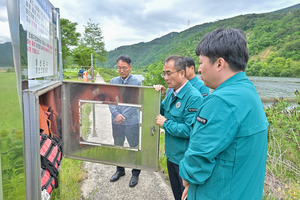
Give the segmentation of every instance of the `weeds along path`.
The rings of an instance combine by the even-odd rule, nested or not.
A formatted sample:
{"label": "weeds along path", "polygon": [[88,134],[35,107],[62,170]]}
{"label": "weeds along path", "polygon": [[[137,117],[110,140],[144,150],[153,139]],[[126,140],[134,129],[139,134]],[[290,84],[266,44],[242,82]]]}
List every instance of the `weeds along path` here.
{"label": "weeds along path", "polygon": [[[116,170],[116,166],[105,165],[97,163],[83,162],[82,168],[87,171],[86,179],[82,181],[82,185],[81,187],[82,193],[81,200],[89,199],[90,200],[113,200],[117,199],[130,200],[149,200],[153,199],[170,200],[174,199],[171,189],[168,183],[166,182],[165,177],[162,172],[150,172],[142,170],[139,176],[139,183],[135,187],[131,188],[129,186],[129,182],[131,178],[131,169],[126,167],[125,171],[126,175],[122,177],[116,182],[110,182],[110,177],[114,174]],[[96,82],[104,82],[103,78],[98,74],[96,77]]]}

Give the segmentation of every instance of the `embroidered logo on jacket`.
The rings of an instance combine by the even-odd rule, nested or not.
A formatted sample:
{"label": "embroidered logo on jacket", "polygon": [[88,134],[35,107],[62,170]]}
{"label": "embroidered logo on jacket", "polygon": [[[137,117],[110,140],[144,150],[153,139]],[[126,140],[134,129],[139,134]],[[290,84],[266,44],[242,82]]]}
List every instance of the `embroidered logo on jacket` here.
{"label": "embroidered logo on jacket", "polygon": [[207,123],[207,119],[205,119],[199,116],[197,116],[197,121],[205,125]]}
{"label": "embroidered logo on jacket", "polygon": [[177,101],[176,106],[177,109],[180,108],[181,104],[182,103],[178,102]]}

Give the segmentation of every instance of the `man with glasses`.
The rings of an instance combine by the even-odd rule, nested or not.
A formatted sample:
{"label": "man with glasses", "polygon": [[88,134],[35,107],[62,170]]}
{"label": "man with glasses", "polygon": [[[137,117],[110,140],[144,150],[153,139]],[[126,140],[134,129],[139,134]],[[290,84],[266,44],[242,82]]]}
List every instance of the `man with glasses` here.
{"label": "man with glasses", "polygon": [[[202,80],[199,80],[195,73],[195,71],[196,69],[194,60],[190,57],[184,57],[184,59],[187,63],[186,72],[186,77],[190,82],[192,85],[194,87],[201,93],[203,97],[206,97],[209,93],[209,88],[205,86]],[[166,92],[166,94],[167,96],[169,92],[173,90],[173,88],[168,88]]]}
{"label": "man with glasses", "polygon": [[[114,145],[124,146],[125,136],[130,146],[131,147],[135,147],[138,145],[139,125],[139,116],[138,109],[133,107],[121,106],[110,105],[109,107],[112,114],[112,124],[114,141]],[[121,55],[116,59],[117,63],[118,71],[120,76],[115,78],[111,79],[110,83],[114,84],[133,85],[142,86],[142,81],[134,77],[130,73],[132,67],[131,62],[131,58],[126,55]],[[132,169],[132,176],[128,186],[133,187],[138,184],[138,178],[141,170],[136,169]],[[117,181],[120,177],[125,175],[125,171],[124,167],[117,166],[117,170],[115,174],[111,177],[110,181],[113,182]],[[123,94],[128,98],[130,98],[130,95]]]}
{"label": "man with glasses", "polygon": [[[164,101],[162,101],[160,114],[156,118],[156,124],[164,128],[165,130],[165,147],[167,159],[167,165],[172,191],[176,200],[180,200],[184,189],[181,178],[179,175],[179,163],[188,147],[190,134],[197,110],[203,98],[199,91],[196,90],[186,78],[186,61],[180,56],[174,55],[165,59],[164,63],[163,74],[162,74],[169,88],[174,88],[174,90],[168,94]],[[153,86],[157,91],[161,90],[162,95],[165,91],[164,85],[155,85]]]}

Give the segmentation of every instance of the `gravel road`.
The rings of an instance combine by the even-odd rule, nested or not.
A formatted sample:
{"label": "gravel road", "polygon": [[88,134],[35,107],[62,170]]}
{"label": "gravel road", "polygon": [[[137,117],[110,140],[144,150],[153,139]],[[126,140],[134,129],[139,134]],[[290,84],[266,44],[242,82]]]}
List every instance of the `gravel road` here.
{"label": "gravel road", "polygon": [[[139,176],[139,184],[132,188],[129,187],[129,183],[131,176],[131,169],[126,167],[125,171],[126,175],[122,177],[116,182],[110,182],[109,180],[116,170],[115,166],[99,164],[99,163],[84,162],[83,169],[87,171],[87,177],[82,183],[82,195],[81,200],[113,200],[117,199],[128,200],[157,200],[155,199],[164,200],[173,200],[174,198],[169,184],[166,182],[165,177],[162,172],[151,172],[142,170]],[[96,82],[104,82],[103,78],[98,74],[96,77]],[[108,116],[108,119],[110,119],[110,115],[109,111],[106,111]],[[107,143],[111,142],[111,139],[108,139]],[[90,137],[91,141],[94,138]],[[103,141],[106,138],[102,138]],[[97,126],[96,129],[97,132]]]}

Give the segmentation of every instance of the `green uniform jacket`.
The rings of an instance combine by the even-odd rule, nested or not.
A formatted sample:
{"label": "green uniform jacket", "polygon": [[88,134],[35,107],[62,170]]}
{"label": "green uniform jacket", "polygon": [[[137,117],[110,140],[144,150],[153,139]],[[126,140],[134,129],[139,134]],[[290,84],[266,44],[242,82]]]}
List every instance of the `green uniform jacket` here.
{"label": "green uniform jacket", "polygon": [[200,93],[187,81],[183,88],[179,92],[174,99],[171,91],[161,105],[161,113],[168,121],[162,126],[165,130],[165,145],[166,155],[169,161],[178,165],[188,147],[189,139],[192,128],[197,111],[203,99]]}
{"label": "green uniform jacket", "polygon": [[255,200],[262,199],[266,166],[268,122],[260,99],[253,84],[249,81],[244,72],[240,72],[230,78],[224,82],[206,98],[202,102],[195,119],[195,123],[191,134],[189,147],[179,165],[180,176],[189,183],[188,200],[195,199],[199,199],[203,200],[210,199],[224,199],[236,200],[251,199]]}
{"label": "green uniform jacket", "polygon": [[190,80],[190,82],[192,85],[194,87],[201,93],[203,97],[206,97],[209,93],[209,88],[205,86],[202,80],[199,80],[197,76],[194,77],[194,78]]}

